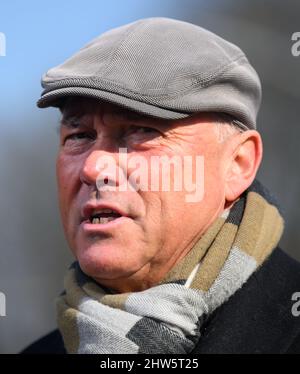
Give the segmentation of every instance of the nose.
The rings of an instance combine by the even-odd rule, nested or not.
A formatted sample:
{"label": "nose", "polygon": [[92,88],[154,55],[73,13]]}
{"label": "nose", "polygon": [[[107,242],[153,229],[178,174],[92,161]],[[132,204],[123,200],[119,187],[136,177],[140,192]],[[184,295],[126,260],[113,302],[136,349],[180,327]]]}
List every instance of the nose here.
{"label": "nose", "polygon": [[119,167],[117,158],[119,153],[112,153],[100,150],[93,150],[88,156],[85,161],[81,170],[80,177],[82,183],[99,187],[99,185],[108,185],[119,186],[118,174],[119,176],[118,169]]}

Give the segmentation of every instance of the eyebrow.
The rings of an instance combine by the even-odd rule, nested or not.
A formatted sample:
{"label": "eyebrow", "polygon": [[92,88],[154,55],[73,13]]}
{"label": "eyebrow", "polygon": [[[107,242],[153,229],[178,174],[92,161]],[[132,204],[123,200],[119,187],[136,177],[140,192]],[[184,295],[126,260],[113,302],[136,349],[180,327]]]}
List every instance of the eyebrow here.
{"label": "eyebrow", "polygon": [[71,115],[67,116],[62,116],[61,121],[60,119],[60,124],[62,127],[74,129],[79,127],[82,125],[81,120],[81,116],[77,115]]}
{"label": "eyebrow", "polygon": [[[147,121],[152,118],[149,116],[130,110],[126,108],[115,108],[112,112],[117,118],[118,116],[120,120],[125,122],[129,122],[133,125],[140,125],[141,122]],[[77,129],[80,127],[86,125],[82,122],[82,118],[87,113],[82,111],[76,113],[69,111],[71,112],[63,114],[61,119],[59,128],[72,129]],[[168,127],[170,124],[170,120],[159,121],[159,126],[162,128]]]}
{"label": "eyebrow", "polygon": [[138,123],[145,120],[149,119],[149,117],[140,113],[124,108],[117,108],[112,111],[112,115],[118,118],[123,121],[128,121],[134,123]]}

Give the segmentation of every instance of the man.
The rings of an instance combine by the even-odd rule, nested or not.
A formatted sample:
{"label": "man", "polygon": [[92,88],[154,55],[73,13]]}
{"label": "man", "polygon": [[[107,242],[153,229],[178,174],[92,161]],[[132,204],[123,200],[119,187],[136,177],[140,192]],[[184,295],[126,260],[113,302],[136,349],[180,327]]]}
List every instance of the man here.
{"label": "man", "polygon": [[61,110],[60,148],[57,160],[57,173],[61,216],[67,241],[77,261],[67,271],[64,291],[57,301],[58,329],[30,347],[24,352],[75,353],[300,353],[300,320],[292,311],[295,295],[300,289],[300,266],[277,247],[283,230],[283,220],[277,205],[268,191],[255,179],[262,157],[262,140],[256,129],[256,119],[261,97],[260,80],[244,54],[238,47],[195,25],[164,18],[149,18],[110,31],[97,38],[60,66],[50,70],[43,78],[43,91],[38,107],[56,106]]}

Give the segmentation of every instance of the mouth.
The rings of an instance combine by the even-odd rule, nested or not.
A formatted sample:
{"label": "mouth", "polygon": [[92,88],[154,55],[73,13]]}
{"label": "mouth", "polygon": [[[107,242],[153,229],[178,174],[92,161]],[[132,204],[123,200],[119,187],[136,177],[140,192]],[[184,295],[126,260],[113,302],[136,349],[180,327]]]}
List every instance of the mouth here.
{"label": "mouth", "polygon": [[119,207],[109,206],[105,204],[89,204],[89,203],[84,206],[82,213],[82,220],[81,222],[84,232],[89,233],[103,233],[115,229],[121,225],[127,222],[128,223],[131,221],[129,216],[123,211]]}
{"label": "mouth", "polygon": [[117,212],[111,209],[101,209],[101,211],[99,212],[93,213],[89,218],[89,223],[94,224],[99,224],[101,225],[106,224],[119,218],[123,216]]}

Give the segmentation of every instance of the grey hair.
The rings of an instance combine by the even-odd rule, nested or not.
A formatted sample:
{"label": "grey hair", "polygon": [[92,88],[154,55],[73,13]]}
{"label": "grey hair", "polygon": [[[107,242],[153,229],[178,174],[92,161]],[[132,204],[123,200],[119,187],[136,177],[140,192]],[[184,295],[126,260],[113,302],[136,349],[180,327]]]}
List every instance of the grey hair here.
{"label": "grey hair", "polygon": [[249,130],[249,128],[241,122],[232,116],[225,113],[213,113],[212,115],[215,122],[215,129],[218,140],[218,142],[223,142],[231,136],[235,134],[244,132],[248,130]]}

